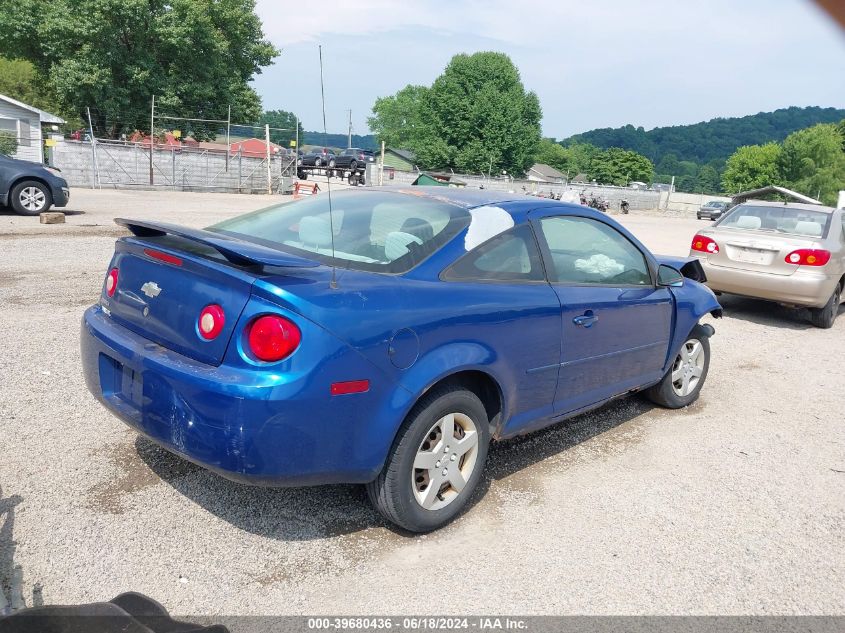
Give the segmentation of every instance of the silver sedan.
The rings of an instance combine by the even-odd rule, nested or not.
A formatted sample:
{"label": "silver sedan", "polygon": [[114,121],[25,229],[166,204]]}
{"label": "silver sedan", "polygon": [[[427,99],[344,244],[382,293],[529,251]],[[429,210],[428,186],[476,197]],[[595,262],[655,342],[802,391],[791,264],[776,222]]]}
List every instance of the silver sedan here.
{"label": "silver sedan", "polygon": [[690,255],[699,259],[707,275],[707,284],[712,290],[774,301],[782,304],[810,308],[810,321],[818,327],[827,328],[832,326],[841,305],[845,278],[845,211],[817,205],[750,200],[733,208],[711,227],[699,231],[692,240]]}

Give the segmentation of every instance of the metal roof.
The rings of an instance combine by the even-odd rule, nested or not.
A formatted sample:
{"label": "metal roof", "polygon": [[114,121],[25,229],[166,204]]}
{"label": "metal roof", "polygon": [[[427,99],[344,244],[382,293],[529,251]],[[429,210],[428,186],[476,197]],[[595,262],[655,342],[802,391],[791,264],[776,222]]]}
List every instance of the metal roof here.
{"label": "metal roof", "polygon": [[758,196],[773,194],[777,193],[788,197],[805,204],[822,205],[822,202],[789,189],[779,186],[770,185],[762,188],[741,192],[733,196],[732,200],[733,204],[737,204]]}
{"label": "metal roof", "polygon": [[39,119],[41,123],[64,124],[66,121],[60,117],[39,109],[33,106],[24,103],[2,94],[0,94],[0,99],[19,107],[30,111],[39,114]]}
{"label": "metal roof", "polygon": [[529,169],[529,173],[534,172],[543,178],[552,179],[565,179],[565,174],[564,174],[555,168],[546,164],[536,163]]}

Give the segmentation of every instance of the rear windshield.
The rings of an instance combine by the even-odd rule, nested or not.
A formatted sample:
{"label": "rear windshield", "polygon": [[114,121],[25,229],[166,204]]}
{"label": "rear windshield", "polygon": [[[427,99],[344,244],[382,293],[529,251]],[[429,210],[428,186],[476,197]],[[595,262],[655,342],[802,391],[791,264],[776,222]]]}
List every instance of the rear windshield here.
{"label": "rear windshield", "polygon": [[433,253],[468,225],[471,215],[460,207],[431,199],[395,193],[348,191],[332,193],[332,214],[329,213],[328,193],[321,193],[302,200],[273,206],[222,222],[206,229],[236,237],[333,265],[367,271],[397,273],[406,272]]}
{"label": "rear windshield", "polygon": [[741,204],[729,212],[717,225],[722,228],[729,228],[766,231],[821,238],[827,234],[831,214],[823,212],[785,206],[758,206],[750,204]]}

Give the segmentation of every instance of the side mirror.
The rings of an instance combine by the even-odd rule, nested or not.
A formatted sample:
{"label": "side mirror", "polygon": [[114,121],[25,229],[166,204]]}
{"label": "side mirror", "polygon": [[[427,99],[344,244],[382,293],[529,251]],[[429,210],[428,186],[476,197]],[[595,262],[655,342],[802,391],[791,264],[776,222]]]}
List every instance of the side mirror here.
{"label": "side mirror", "polygon": [[682,287],[684,284],[684,277],[680,271],[670,266],[661,264],[658,269],[658,285],[666,287]]}

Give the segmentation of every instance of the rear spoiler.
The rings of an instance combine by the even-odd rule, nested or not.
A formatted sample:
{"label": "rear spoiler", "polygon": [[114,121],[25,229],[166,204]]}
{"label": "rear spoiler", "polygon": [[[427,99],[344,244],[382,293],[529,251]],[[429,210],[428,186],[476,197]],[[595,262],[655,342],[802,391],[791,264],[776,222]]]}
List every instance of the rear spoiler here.
{"label": "rear spoiler", "polygon": [[700,283],[704,283],[707,281],[705,272],[699,260],[693,257],[683,257],[656,255],[655,258],[658,263],[670,266],[681,272],[684,277],[691,279]]}
{"label": "rear spoiler", "polygon": [[151,237],[173,235],[208,246],[216,250],[230,262],[237,265],[259,265],[300,268],[310,268],[320,266],[319,262],[226,235],[221,233],[164,223],[116,218],[115,223],[125,227],[134,235],[140,237]]}

